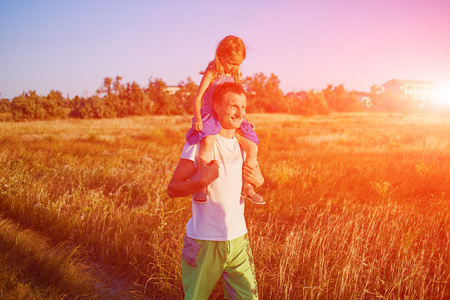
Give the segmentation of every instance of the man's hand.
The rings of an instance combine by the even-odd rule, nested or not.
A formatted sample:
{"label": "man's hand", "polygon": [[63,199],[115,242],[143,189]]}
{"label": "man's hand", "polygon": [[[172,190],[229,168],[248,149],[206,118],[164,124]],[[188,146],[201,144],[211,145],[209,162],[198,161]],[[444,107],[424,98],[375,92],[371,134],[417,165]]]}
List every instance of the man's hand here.
{"label": "man's hand", "polygon": [[257,163],[254,167],[244,164],[243,169],[243,174],[245,179],[256,188],[260,187],[264,182],[264,179],[258,164]]}
{"label": "man's hand", "polygon": [[[194,166],[194,162],[190,160],[186,159],[180,159],[178,164],[166,191],[169,197],[173,198],[176,197],[184,197],[192,194],[200,190],[218,178],[219,174],[219,165],[218,161],[211,161],[208,165],[204,165],[203,170],[199,170]],[[199,172],[199,177],[195,179],[190,179],[196,174],[194,173]]]}
{"label": "man's hand", "polygon": [[213,160],[207,164],[203,165],[205,166],[200,166],[198,171],[199,173],[199,179],[202,183],[202,185],[207,186],[219,177],[219,164],[217,160]]}

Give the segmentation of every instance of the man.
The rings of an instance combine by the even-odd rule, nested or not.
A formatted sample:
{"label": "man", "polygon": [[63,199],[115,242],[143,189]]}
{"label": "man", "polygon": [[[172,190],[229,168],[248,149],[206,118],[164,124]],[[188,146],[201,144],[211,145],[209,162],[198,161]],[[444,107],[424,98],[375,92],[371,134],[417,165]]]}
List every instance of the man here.
{"label": "man", "polygon": [[244,201],[240,199],[243,177],[256,187],[260,186],[265,182],[258,166],[251,168],[243,165],[244,153],[235,136],[236,131],[240,126],[245,116],[246,104],[245,92],[241,85],[234,83],[224,83],[216,88],[213,95],[213,105],[222,128],[217,136],[213,151],[213,161],[206,167],[197,169],[199,143],[195,145],[185,144],[177,167],[167,189],[167,194],[171,197],[182,197],[190,195],[208,186],[208,194],[206,203],[198,203],[192,202],[192,216],[186,226],[186,232],[182,253],[182,276],[185,299],[207,299],[222,275],[225,297],[235,299],[258,299],[258,295],[252,254],[249,243],[244,215]]}

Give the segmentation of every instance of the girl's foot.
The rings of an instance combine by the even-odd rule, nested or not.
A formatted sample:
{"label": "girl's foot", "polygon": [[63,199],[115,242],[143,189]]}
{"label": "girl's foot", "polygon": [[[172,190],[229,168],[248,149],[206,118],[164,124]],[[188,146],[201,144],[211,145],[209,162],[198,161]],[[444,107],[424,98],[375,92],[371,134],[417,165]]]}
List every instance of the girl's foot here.
{"label": "girl's foot", "polygon": [[262,196],[257,193],[252,185],[246,181],[244,181],[243,186],[243,188],[241,194],[241,198],[247,200],[248,200],[255,204],[261,205],[266,203],[263,198]]}
{"label": "girl's foot", "polygon": [[266,204],[262,196],[256,193],[252,195],[254,196],[245,195],[241,194],[241,198],[248,200],[255,204],[261,205]]}

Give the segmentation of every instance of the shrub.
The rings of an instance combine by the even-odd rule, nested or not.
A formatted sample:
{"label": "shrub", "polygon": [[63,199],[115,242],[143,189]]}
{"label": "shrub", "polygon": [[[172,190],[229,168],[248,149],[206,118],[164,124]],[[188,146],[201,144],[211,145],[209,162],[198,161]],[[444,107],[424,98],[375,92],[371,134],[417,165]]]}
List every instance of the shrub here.
{"label": "shrub", "polygon": [[47,120],[51,119],[64,118],[65,116],[63,108],[63,98],[60,92],[52,90],[47,97],[42,97],[37,95],[36,91],[30,91],[27,93],[23,93],[19,96],[14,98],[11,104],[12,119],[16,121],[31,120]]}
{"label": "shrub", "polygon": [[11,101],[7,99],[0,99],[0,113],[7,113],[11,111]]}

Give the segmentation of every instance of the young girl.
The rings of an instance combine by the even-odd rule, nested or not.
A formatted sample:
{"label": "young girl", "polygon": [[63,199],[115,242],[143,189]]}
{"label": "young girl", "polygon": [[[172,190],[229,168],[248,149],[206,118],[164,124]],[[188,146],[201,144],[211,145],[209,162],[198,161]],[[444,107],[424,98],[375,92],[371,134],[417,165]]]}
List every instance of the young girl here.
{"label": "young girl", "polygon": [[[204,168],[205,165],[211,161],[212,151],[215,140],[215,136],[221,130],[221,126],[213,109],[212,96],[214,89],[219,85],[225,82],[241,82],[240,66],[246,56],[246,51],[244,43],[240,38],[233,36],[227,36],[221,41],[217,47],[214,60],[209,63],[205,71],[200,72],[203,76],[193,103],[194,116],[192,128],[189,129],[186,135],[187,142],[194,145],[200,141],[199,156],[199,168]],[[244,163],[249,166],[256,166],[259,140],[250,123],[245,119],[236,133],[236,137],[247,154]],[[257,204],[265,204],[263,197],[255,192],[254,187],[250,184],[244,181],[242,194],[241,197]],[[206,203],[206,188],[204,190],[194,194],[194,201],[200,205]]]}

